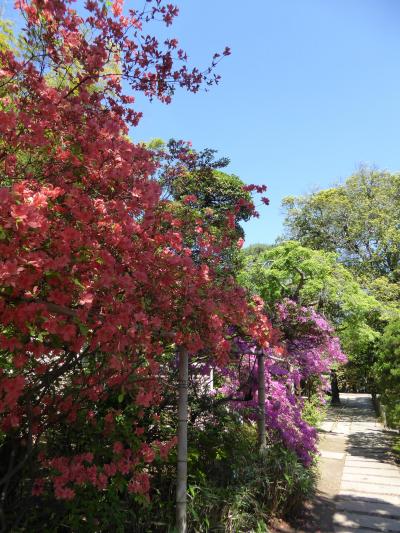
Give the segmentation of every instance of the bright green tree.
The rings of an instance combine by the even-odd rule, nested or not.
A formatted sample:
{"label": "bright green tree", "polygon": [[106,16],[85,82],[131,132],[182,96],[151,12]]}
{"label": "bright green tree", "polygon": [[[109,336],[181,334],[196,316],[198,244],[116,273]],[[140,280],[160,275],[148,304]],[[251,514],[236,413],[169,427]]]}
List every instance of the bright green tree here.
{"label": "bright green tree", "polygon": [[337,253],[340,260],[356,274],[362,284],[384,301],[400,301],[400,175],[368,168],[362,168],[342,184],[332,188],[301,197],[286,197],[282,203],[286,211],[286,237],[297,240],[308,247]]}
{"label": "bright green tree", "polygon": [[0,20],[0,51],[6,50],[11,48],[14,42],[14,38],[12,29],[12,25],[10,21],[6,20],[2,19],[4,20]]}
{"label": "bright green tree", "polygon": [[385,323],[391,312],[362,288],[352,273],[340,262],[336,253],[308,248],[295,241],[289,241],[253,254],[247,254],[244,258],[244,266],[239,278],[242,284],[252,292],[261,295],[271,313],[276,303],[286,298],[291,298],[306,306],[312,306],[327,317],[335,328],[341,340],[343,348],[349,357],[350,362],[346,371],[346,379],[354,378],[357,387],[365,386],[373,380],[372,366],[375,359],[375,349]]}

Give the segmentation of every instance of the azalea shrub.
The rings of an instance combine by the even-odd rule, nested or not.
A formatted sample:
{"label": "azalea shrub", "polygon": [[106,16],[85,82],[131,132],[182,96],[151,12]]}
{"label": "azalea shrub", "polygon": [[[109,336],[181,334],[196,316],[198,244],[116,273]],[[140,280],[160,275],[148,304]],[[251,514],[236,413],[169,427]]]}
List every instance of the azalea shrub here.
{"label": "azalea shrub", "polygon": [[224,382],[217,392],[228,397],[232,409],[237,410],[248,420],[256,420],[258,415],[258,354],[263,353],[265,360],[265,376],[266,398],[265,409],[267,430],[272,441],[281,442],[288,448],[294,451],[305,465],[310,465],[316,453],[317,432],[315,428],[304,420],[303,413],[305,402],[302,392],[314,395],[323,405],[325,395],[330,386],[328,377],[331,369],[346,361],[346,355],[341,351],[340,343],[328,321],[313,309],[302,306],[291,300],[286,300],[276,305],[274,325],[269,327],[274,336],[280,335],[280,340],[275,338],[274,346],[266,349],[260,348],[254,340],[236,336],[234,341],[237,355],[237,364],[220,369]]}
{"label": "azalea shrub", "polygon": [[[1,516],[3,528],[24,524],[32,508],[66,509],[68,502],[86,500],[87,514],[79,518],[86,523],[94,513],[91,503],[119,498],[147,502],[151,485],[151,466],[156,459],[165,460],[175,443],[173,436],[157,438],[155,411],[161,406],[167,384],[165,370],[179,345],[194,355],[200,351],[223,366],[230,356],[231,348],[227,327],[238,325],[267,347],[269,334],[266,322],[233,277],[220,268],[221,254],[230,238],[220,231],[216,236],[201,219],[192,220],[184,209],[178,212],[162,195],[162,186],[157,178],[159,161],[152,150],[128,140],[129,128],[137,124],[141,115],[134,102],[134,92],[169,103],[177,85],[195,92],[202,86],[219,81],[213,69],[228,49],[212,58],[209,69],[187,69],[186,56],[174,38],[160,43],[148,28],[159,18],[168,26],[179,12],[173,5],[157,0],[146,2],[144,10],[124,9],[122,2],[106,3],[90,0],[76,10],[69,1],[19,1],[17,5],[25,21],[23,49],[15,50],[11,44],[0,49],[0,256],[0,422],[2,453],[0,482],[5,510]],[[188,172],[190,159],[183,147],[176,174]]]}

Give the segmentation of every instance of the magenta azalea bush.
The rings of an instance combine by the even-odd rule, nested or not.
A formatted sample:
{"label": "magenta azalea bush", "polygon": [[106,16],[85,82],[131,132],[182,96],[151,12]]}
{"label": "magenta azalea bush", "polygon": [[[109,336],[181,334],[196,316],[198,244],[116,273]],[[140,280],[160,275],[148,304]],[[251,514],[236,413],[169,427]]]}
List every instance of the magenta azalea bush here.
{"label": "magenta azalea bush", "polygon": [[[267,428],[271,442],[280,441],[288,448],[296,452],[299,458],[306,466],[310,465],[316,452],[317,431],[303,419],[304,399],[302,392],[306,385],[312,383],[313,392],[319,395],[322,403],[329,388],[328,378],[331,368],[340,363],[344,363],[346,358],[341,349],[339,340],[334,334],[334,330],[324,317],[311,308],[304,307],[291,300],[286,300],[276,305],[275,333],[280,336],[280,341],[277,345],[263,351],[265,358],[265,374],[266,399],[265,408]],[[218,369],[224,380],[223,385],[217,388],[215,392],[229,399],[230,408],[238,412],[248,421],[256,421],[258,411],[258,372],[257,355],[260,349],[254,341],[238,336],[234,340],[236,351],[236,365]]]}

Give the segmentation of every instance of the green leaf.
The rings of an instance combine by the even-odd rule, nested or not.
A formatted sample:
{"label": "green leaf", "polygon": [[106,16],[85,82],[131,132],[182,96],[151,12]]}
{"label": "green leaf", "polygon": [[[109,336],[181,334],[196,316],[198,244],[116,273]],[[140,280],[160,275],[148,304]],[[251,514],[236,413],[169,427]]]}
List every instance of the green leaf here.
{"label": "green leaf", "polygon": [[121,392],[118,396],[118,402],[121,403],[122,403],[125,397],[125,393],[123,392]]}
{"label": "green leaf", "polygon": [[72,278],[73,283],[79,287],[79,288],[84,289],[85,289],[85,286],[81,283],[79,279],[75,278]]}

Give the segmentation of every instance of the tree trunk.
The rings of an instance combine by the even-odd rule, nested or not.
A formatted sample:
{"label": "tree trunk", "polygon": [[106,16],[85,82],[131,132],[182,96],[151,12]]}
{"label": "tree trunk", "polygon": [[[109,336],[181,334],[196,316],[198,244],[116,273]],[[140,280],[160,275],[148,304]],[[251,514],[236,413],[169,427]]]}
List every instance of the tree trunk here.
{"label": "tree trunk", "polygon": [[187,431],[188,409],[188,353],[186,349],[179,349],[179,371],[178,402],[178,453],[177,476],[176,505],[176,520],[178,533],[187,533]]}
{"label": "tree trunk", "polygon": [[[288,388],[290,393],[294,395],[295,393],[295,386],[293,382],[290,382],[290,384]],[[288,370],[290,375],[293,371],[293,365],[289,363],[288,366]]]}
{"label": "tree trunk", "polygon": [[336,371],[332,370],[331,373],[331,401],[332,405],[340,405],[340,401],[339,390]]}
{"label": "tree trunk", "polygon": [[265,415],[265,356],[263,352],[258,353],[258,429],[259,449],[262,454],[266,449],[266,438]]}

